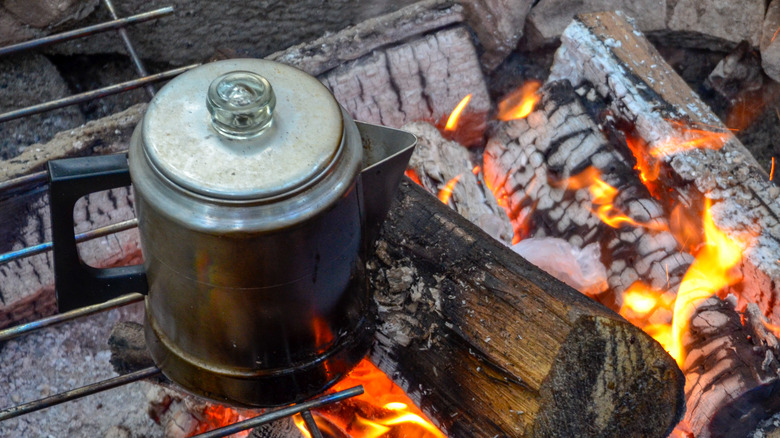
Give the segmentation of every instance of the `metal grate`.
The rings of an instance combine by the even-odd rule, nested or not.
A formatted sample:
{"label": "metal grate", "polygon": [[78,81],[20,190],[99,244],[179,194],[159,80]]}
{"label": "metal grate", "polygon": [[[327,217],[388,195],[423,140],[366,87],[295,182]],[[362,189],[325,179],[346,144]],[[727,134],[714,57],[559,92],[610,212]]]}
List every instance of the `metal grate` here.
{"label": "metal grate", "polygon": [[[0,114],[0,123],[57,109],[144,87],[150,98],[154,97],[155,91],[153,83],[170,79],[200,64],[195,64],[150,75],[137,54],[126,30],[127,26],[171,15],[175,10],[170,6],[119,19],[111,0],[101,0],[113,20],[74,30],[0,48],[0,56],[12,54],[91,35],[96,33],[114,30],[119,34],[138,74],[138,78],[98,89]],[[322,434],[316,424],[310,410],[346,399],[363,393],[362,385],[342,391],[323,395],[308,401],[268,411],[256,417],[198,435],[202,438],[212,438],[223,437],[300,413],[313,438],[321,438]],[[27,403],[0,410],[0,421],[6,420],[154,376],[162,373],[156,366],[77,388]],[[40,329],[89,315],[142,301],[145,296],[135,293],[100,303],[94,303],[86,307],[55,315],[0,331],[0,343]],[[0,198],[5,198],[24,191],[47,184],[47,172],[43,171],[0,182]],[[77,235],[76,241],[81,242],[126,230],[137,226],[137,219],[132,219]],[[52,250],[51,241],[0,255],[0,265]]]}

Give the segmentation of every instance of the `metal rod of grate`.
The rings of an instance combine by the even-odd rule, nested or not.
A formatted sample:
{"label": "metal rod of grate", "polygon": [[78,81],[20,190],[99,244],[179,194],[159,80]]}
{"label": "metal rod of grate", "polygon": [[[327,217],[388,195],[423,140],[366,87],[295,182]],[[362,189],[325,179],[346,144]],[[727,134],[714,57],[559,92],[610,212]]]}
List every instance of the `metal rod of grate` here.
{"label": "metal rod of grate", "polygon": [[156,367],[150,367],[141,370],[81,387],[31,402],[16,406],[0,411],[0,421],[6,420],[74,400],[90,395],[117,387],[159,374],[161,371]]}
{"label": "metal rod of grate", "polygon": [[60,108],[85,102],[138,88],[151,83],[170,79],[195,67],[201,64],[194,64],[187,66],[170,70],[160,73],[143,77],[98,89],[39,104],[0,114],[0,122],[3,122],[28,116]]}
{"label": "metal rod of grate", "polygon": [[98,33],[125,27],[125,26],[152,20],[172,14],[175,10],[171,7],[166,7],[151,11],[111,21],[52,35],[3,47],[0,47],[0,56],[7,55],[32,49],[46,46]]}
{"label": "metal rod of grate", "polygon": [[310,410],[362,394],[365,389],[360,385],[349,389],[334,393],[321,396],[311,400],[275,410],[250,419],[194,436],[193,438],[220,438],[284,418],[300,413],[306,418],[307,414],[311,420],[311,424],[306,420],[306,426],[314,438],[318,437],[322,438],[322,435],[311,414]]}
{"label": "metal rod of grate", "polygon": [[[135,51],[134,47],[131,42],[126,29],[123,26],[116,29],[123,41],[126,49],[133,62],[135,68],[139,75],[143,77],[148,76],[147,71],[142,62]],[[110,14],[115,21],[119,18],[112,3],[111,0],[103,0],[104,5],[106,6]],[[155,89],[151,84],[147,84],[145,88],[150,98],[153,98],[155,94]]]}
{"label": "metal rod of grate", "polygon": [[[134,47],[125,28],[130,25],[156,19],[173,13],[173,7],[166,7],[120,19],[111,0],[102,0],[114,20],[95,25],[0,48],[0,56],[15,53],[87,36],[100,32],[116,30],[122,39],[129,56],[140,78],[64,98],[1,114],[0,123],[97,99],[144,86],[150,97],[154,97],[155,90],[151,83],[169,79],[199,65],[197,64],[149,75]],[[347,390],[322,396],[309,401],[267,412],[257,417],[199,435],[202,438],[217,438],[226,436],[299,413],[303,416],[307,428],[314,438],[323,437],[309,409],[337,402],[363,393],[362,385]],[[145,369],[61,393],[39,400],[0,410],[0,421],[16,417],[130,383],[159,374],[160,370],[155,367]],[[99,303],[69,312],[48,317],[0,331],[0,342],[4,341],[70,320],[143,300],[143,295],[131,294],[103,303]],[[47,183],[47,172],[39,172],[0,182],[0,199],[11,195],[18,191],[40,188]],[[126,230],[138,225],[134,219],[76,235],[77,243]],[[0,264],[48,251],[53,247],[49,241],[41,244],[0,255]]]}

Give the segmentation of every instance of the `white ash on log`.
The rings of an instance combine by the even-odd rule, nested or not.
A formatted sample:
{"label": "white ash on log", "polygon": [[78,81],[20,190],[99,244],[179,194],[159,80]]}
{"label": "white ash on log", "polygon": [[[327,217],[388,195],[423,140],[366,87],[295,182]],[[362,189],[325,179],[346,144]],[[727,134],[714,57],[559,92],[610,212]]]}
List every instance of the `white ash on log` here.
{"label": "white ash on log", "polygon": [[451,112],[466,94],[473,94],[469,106],[470,112],[487,114],[490,108],[490,101],[477,55],[468,31],[462,26],[437,32],[419,39],[383,50],[378,50],[369,55],[341,66],[320,77],[323,83],[331,89],[338,100],[356,120],[394,127],[400,127],[407,123],[422,120],[434,121]]}
{"label": "white ash on log", "polygon": [[[575,91],[567,81],[547,83],[540,91],[541,100],[528,118],[496,123],[493,127],[484,156],[484,170],[487,183],[505,201],[505,207],[516,224],[521,224],[523,237],[552,237],[564,239],[575,248],[585,252],[594,244],[607,273],[608,289],[581,290],[615,310],[619,309],[623,302],[622,294],[638,280],[658,290],[665,290],[671,303],[682,278],[692,260],[691,256],[683,252],[672,235],[662,206],[652,198],[633,170],[622,150],[625,146],[605,135],[587,108],[596,106],[595,93],[586,85]],[[576,182],[593,170],[597,169],[601,179],[617,190],[612,207],[635,223],[624,221],[614,227],[607,225],[597,213],[594,196],[588,189],[596,180]],[[659,308],[645,316],[652,323],[670,323],[672,315],[669,309]]]}
{"label": "white ash on log", "polygon": [[[581,15],[565,30],[549,80],[567,79],[577,86],[586,81],[592,83],[600,96],[608,101],[614,117],[632,125],[633,135],[644,140],[647,146],[637,159],[659,167],[659,176],[655,181],[665,209],[670,205],[701,206],[705,197],[713,200],[714,219],[717,227],[732,236],[758,235],[743,248],[743,262],[740,267],[744,280],[734,293],[739,300],[739,309],[744,309],[747,303],[755,302],[773,323],[780,323],[780,307],[772,305],[780,296],[780,263],[776,263],[780,248],[780,188],[772,185],[766,174],[751,155],[672,69],[636,27],[620,13],[596,13]],[[677,152],[665,157],[654,158],[650,153],[662,151],[670,142],[695,138],[697,134],[684,134],[681,124],[718,133],[720,140],[714,140],[711,147],[723,146],[718,149],[695,149]]]}
{"label": "white ash on log", "polygon": [[[410,160],[409,167],[417,177],[424,188],[431,194],[436,195],[442,190],[449,190],[450,195],[448,204],[464,217],[477,225],[492,237],[508,245],[512,243],[513,231],[509,219],[497,202],[493,194],[486,186],[481,172],[474,173],[475,164],[469,150],[457,142],[446,140],[435,127],[425,122],[417,122],[405,125],[401,128],[418,136],[418,143]],[[455,182],[454,186],[448,187],[450,182]]]}
{"label": "white ash on log", "polygon": [[127,140],[147,109],[145,104],[137,104],[123,111],[107,117],[89,122],[77,128],[58,133],[49,142],[32,144],[17,156],[6,160],[0,160],[0,182],[38,171],[43,170],[46,162],[54,159],[77,156],[112,153],[127,149]]}
{"label": "white ash on log", "polygon": [[388,14],[366,20],[333,34],[329,34],[314,40],[297,45],[269,55],[267,59],[291,65],[315,76],[321,75],[346,62],[352,61],[368,54],[377,49],[422,35],[464,21],[464,7],[449,0],[425,0],[410,5]]}
{"label": "white ash on log", "polygon": [[690,322],[689,330],[683,339],[684,347],[688,353],[683,368],[686,378],[686,394],[688,409],[685,420],[696,438],[722,438],[745,436],[756,429],[761,422],[780,410],[780,400],[776,395],[780,387],[780,363],[778,359],[778,339],[767,331],[756,308],[742,318],[728,302],[713,297],[700,304],[694,312]]}

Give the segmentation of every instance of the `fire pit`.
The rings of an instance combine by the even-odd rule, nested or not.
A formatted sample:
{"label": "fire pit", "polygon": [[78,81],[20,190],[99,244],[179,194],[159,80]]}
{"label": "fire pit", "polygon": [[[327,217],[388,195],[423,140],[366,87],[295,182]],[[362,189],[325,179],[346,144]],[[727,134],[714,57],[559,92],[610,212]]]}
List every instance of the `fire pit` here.
{"label": "fire pit", "polygon": [[[529,260],[541,253],[532,239],[563,243],[564,254],[590,255],[597,281],[577,284],[553,265],[572,264],[557,258],[547,269],[647,331],[667,348],[687,375],[685,389],[673,359],[648,336],[534,268],[415,187],[405,184],[368,268],[383,322],[369,358],[407,392],[414,402],[448,436],[542,435],[659,436],[669,432],[682,415],[682,392],[687,396],[687,413],[675,436],[736,436],[757,430],[777,409],[770,395],[776,381],[775,297],[778,274],[772,243],[777,221],[777,188],[770,183],[770,157],[757,155],[766,173],[696,97],[641,34],[648,30],[654,42],[668,42],[679,35],[686,5],[681,1],[660,18],[638,7],[626,12],[639,18],[637,29],[620,14],[585,14],[568,27],[572,11],[557,31],[544,17],[556,16],[547,0],[519,10],[473,1],[461,5],[431,0],[270,56],[317,75],[356,119],[399,127],[418,120],[432,123],[409,125],[434,152],[417,161],[410,175],[498,240],[525,245]],[[92,153],[73,144],[100,150],[122,150],[144,107],[137,107],[32,148],[4,167],[9,218],[7,252],[48,240],[46,235],[20,234],[48,209],[35,184],[35,167],[56,156]],[[44,254],[2,266],[5,317],[15,322],[53,312],[51,265]],[[744,47],[716,68],[709,81],[709,102],[724,111],[756,93],[756,67]],[[133,218],[131,194],[122,188],[75,207],[78,232]],[[81,245],[82,258],[97,266],[132,264],[141,257],[133,229]],[[723,258],[718,251],[735,241],[745,255],[732,256],[742,275],[705,287],[690,278],[713,264],[700,258],[704,253]],[[707,20],[695,21],[685,44],[704,34],[702,48],[729,50],[742,38],[769,51],[774,39],[759,38],[754,30],[745,35],[708,34]],[[541,81],[515,98],[527,108],[519,114],[496,116],[491,103],[532,78]],[[444,123],[466,93],[471,95],[459,122]],[[703,198],[716,199],[711,213],[702,226]],[[62,63],[75,46],[54,50]],[[84,44],[87,54],[104,44],[101,40]],[[661,51],[671,62],[679,51],[667,47]],[[680,143],[698,142],[691,151],[680,151]],[[554,61],[550,42],[562,41]],[[239,414],[209,411],[236,421]],[[725,275],[734,270],[727,263],[716,270]],[[762,91],[776,89],[766,77]],[[106,324],[114,325],[118,311],[113,311]],[[667,346],[664,333],[678,334]],[[673,146],[666,141],[676,136],[684,139]],[[698,278],[712,280],[716,275],[709,271]],[[749,138],[752,127],[735,134]],[[322,425],[326,415],[314,414]]]}

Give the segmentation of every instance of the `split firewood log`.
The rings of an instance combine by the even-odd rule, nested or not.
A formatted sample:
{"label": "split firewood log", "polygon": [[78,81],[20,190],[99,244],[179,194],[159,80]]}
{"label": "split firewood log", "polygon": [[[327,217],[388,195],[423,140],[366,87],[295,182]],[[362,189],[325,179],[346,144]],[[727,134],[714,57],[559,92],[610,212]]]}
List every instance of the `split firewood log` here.
{"label": "split firewood log", "polygon": [[[540,101],[528,118],[494,124],[484,155],[484,170],[487,183],[502,198],[519,233],[524,237],[551,237],[563,239],[582,252],[595,245],[599,259],[606,269],[608,288],[582,291],[615,310],[620,309],[624,292],[639,281],[657,290],[665,291],[672,303],[680,282],[692,260],[691,256],[683,251],[669,231],[669,225],[662,207],[650,194],[637,176],[618,139],[608,137],[594,118],[593,111],[598,112],[595,92],[585,85],[576,90],[566,80],[547,83],[539,92]],[[655,311],[636,319],[653,323],[670,323],[672,314],[668,308],[659,305]],[[615,193],[605,200],[603,191],[610,185]],[[609,226],[604,220],[614,221]]]}
{"label": "split firewood log", "polygon": [[398,128],[407,123],[422,120],[435,121],[450,113],[467,94],[473,94],[468,109],[475,114],[487,114],[490,109],[490,100],[477,54],[467,29],[461,26],[434,33],[407,43],[376,51],[369,55],[342,65],[318,78],[332,90],[337,99],[356,120]]}
{"label": "split firewood log", "polygon": [[[657,177],[650,179],[653,192],[668,211],[676,204],[699,210],[704,198],[712,199],[714,219],[718,228],[733,237],[743,236],[743,262],[739,268],[743,279],[738,290],[732,291],[738,299],[738,308],[743,311],[750,302],[758,304],[762,312],[775,324],[780,323],[780,307],[772,305],[780,298],[780,264],[776,261],[780,250],[780,189],[770,182],[766,173],[745,148],[726,128],[665,61],[638,29],[620,13],[582,14],[564,31],[549,80],[568,79],[575,87],[585,82],[593,84],[597,93],[609,103],[609,109],[614,118],[630,126],[625,129],[631,136],[642,140],[635,159]],[[676,145],[692,140],[705,144],[696,148],[681,148]],[[710,139],[703,137],[708,132]]]}

